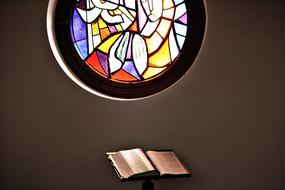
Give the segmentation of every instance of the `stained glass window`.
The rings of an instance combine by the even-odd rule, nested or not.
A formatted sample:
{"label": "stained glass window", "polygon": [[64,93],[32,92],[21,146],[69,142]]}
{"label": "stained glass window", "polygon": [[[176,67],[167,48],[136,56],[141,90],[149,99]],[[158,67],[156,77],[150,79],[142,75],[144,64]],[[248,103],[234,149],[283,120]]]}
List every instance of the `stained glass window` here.
{"label": "stained glass window", "polygon": [[128,83],[135,82],[140,82],[146,80],[150,80],[167,70],[177,58],[181,51],[187,34],[187,12],[184,0],[137,0],[108,0],[104,1],[98,0],[80,0],[74,7],[70,23],[71,36],[75,47],[82,60],[97,73],[111,80]]}
{"label": "stained glass window", "polygon": [[[70,1],[58,0],[58,5],[55,12],[55,31],[58,45],[64,58],[68,68],[85,84],[94,88],[93,86],[104,88],[98,90],[105,94],[122,98],[137,98],[153,94],[168,87],[181,77],[188,69],[193,62],[200,48],[204,34],[205,20],[204,4],[202,0],[192,0],[193,4],[183,0],[78,0]],[[180,60],[184,51],[192,51],[193,56],[187,61]],[[191,41],[193,41],[193,47],[196,46],[196,50],[188,49],[185,45],[191,46]],[[198,33],[200,29],[200,34],[191,35],[191,28]],[[110,88],[109,94],[105,87]],[[194,12],[194,7],[198,10]],[[199,23],[199,27],[194,25]],[[197,38],[196,42],[192,38]],[[66,50],[69,47],[70,51]]]}

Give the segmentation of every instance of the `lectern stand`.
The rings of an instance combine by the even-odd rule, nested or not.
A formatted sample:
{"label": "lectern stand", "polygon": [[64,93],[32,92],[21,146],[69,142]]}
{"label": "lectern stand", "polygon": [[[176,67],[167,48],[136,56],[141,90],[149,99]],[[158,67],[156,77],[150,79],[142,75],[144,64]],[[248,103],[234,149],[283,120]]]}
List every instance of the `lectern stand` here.
{"label": "lectern stand", "polygon": [[145,180],[142,185],[142,190],[154,190],[154,183],[153,182],[149,180]]}

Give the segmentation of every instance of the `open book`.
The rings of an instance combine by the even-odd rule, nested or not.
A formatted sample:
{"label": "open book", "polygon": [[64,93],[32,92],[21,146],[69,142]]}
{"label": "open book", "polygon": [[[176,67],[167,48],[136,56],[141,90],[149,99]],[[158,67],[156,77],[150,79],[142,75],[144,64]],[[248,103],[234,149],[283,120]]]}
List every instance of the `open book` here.
{"label": "open book", "polygon": [[106,153],[114,168],[121,180],[127,180],[140,179],[151,178],[151,179],[167,177],[187,177],[191,176],[191,172],[187,170],[183,164],[179,161],[177,157],[173,151],[148,151],[144,152],[141,148],[136,148],[138,149],[124,150],[116,152]]}

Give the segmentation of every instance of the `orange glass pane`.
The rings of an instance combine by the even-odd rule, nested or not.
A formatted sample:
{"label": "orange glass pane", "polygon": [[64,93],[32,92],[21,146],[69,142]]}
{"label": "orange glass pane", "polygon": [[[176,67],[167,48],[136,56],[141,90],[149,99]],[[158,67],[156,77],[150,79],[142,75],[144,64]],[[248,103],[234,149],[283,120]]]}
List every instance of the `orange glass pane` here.
{"label": "orange glass pane", "polygon": [[103,40],[110,35],[110,32],[108,28],[105,28],[100,30],[101,38]]}
{"label": "orange glass pane", "polygon": [[138,32],[138,26],[136,20],[129,28],[129,30],[134,32]]}
{"label": "orange glass pane", "polygon": [[94,52],[87,60],[88,65],[92,67],[90,68],[92,68],[99,72],[105,76],[107,76],[107,75],[101,65],[97,56],[96,52]]}
{"label": "orange glass pane", "polygon": [[135,81],[139,80],[137,79],[123,70],[122,69],[120,70],[113,75],[112,76],[111,78],[116,80],[127,81]]}

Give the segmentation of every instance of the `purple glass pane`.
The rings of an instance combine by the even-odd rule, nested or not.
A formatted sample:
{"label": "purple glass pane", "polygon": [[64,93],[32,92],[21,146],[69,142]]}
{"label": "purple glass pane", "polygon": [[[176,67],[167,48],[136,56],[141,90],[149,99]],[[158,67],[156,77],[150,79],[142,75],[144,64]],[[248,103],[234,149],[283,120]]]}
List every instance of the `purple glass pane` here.
{"label": "purple glass pane", "polygon": [[117,30],[115,26],[109,25],[108,27],[111,33],[113,33],[117,32]]}
{"label": "purple glass pane", "polygon": [[97,55],[101,64],[102,68],[104,69],[105,73],[109,75],[108,62],[108,56],[98,51],[97,50]]}
{"label": "purple glass pane", "polygon": [[132,44],[133,34],[130,34],[130,39],[127,52],[126,59],[132,59]]}
{"label": "purple glass pane", "polygon": [[86,7],[86,0],[77,0],[79,1],[76,6],[77,7],[81,9],[85,9]]}
{"label": "purple glass pane", "polygon": [[185,13],[184,15],[179,18],[179,22],[180,21],[186,25],[187,25],[187,14]]}
{"label": "purple glass pane", "polygon": [[71,19],[70,24],[70,31],[73,44],[75,42],[73,30],[73,22]]}
{"label": "purple glass pane", "polygon": [[133,62],[131,61],[126,61],[123,67],[123,71],[124,70],[133,76],[138,79],[141,79],[140,75],[138,73],[136,68],[135,67]]}

